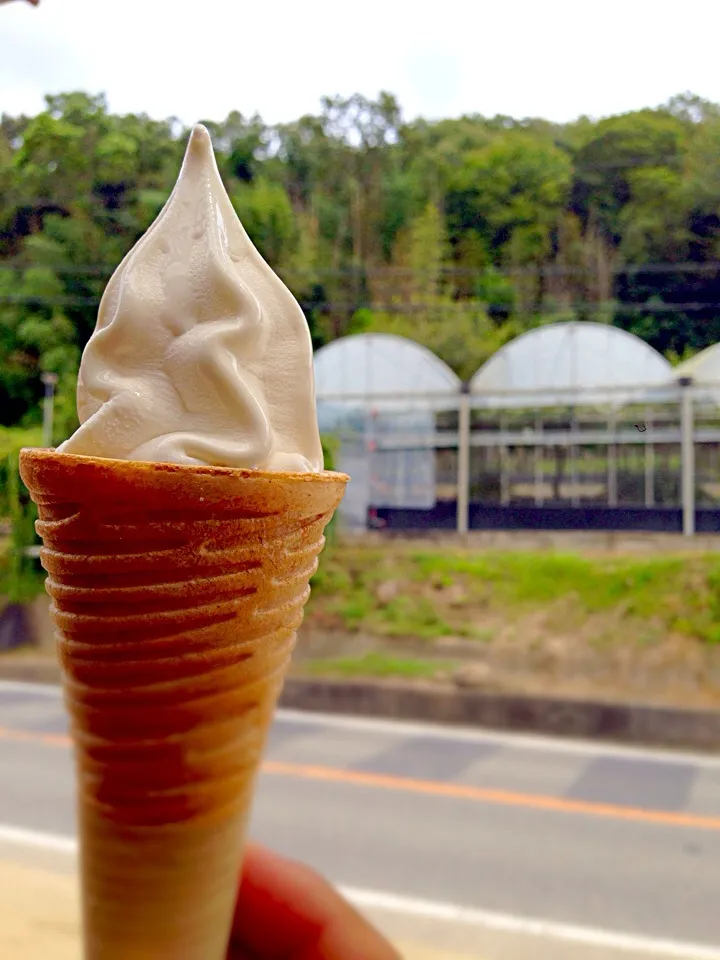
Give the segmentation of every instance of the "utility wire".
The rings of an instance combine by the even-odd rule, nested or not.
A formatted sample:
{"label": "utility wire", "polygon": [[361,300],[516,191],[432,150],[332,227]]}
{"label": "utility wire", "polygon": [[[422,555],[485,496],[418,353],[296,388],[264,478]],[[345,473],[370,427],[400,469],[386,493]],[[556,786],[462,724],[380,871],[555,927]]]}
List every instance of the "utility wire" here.
{"label": "utility wire", "polygon": [[[593,274],[591,267],[550,264],[545,266],[513,268],[490,268],[486,271],[448,265],[438,267],[441,276],[474,278],[481,280],[496,277],[514,277],[521,276],[542,277],[584,275]],[[390,277],[413,278],[418,272],[410,268],[393,266],[375,267],[350,266],[340,269],[296,270],[291,268],[278,270],[283,276],[309,278],[319,277],[332,278],[365,277],[369,279]],[[630,276],[647,273],[659,275],[677,273],[720,274],[720,261],[708,261],[700,263],[686,261],[677,263],[626,264],[618,267],[609,267],[607,273],[615,277]],[[82,265],[43,263],[15,259],[0,261],[0,271],[22,271],[32,269],[48,269],[61,275],[106,277],[112,274],[118,265]]]}
{"label": "utility wire", "polygon": [[[478,301],[474,304],[458,302],[444,303],[440,305],[429,303],[373,303],[367,307],[373,311],[394,314],[428,314],[438,310],[460,313],[479,313],[483,309],[505,310],[510,314],[525,314],[547,316],[578,312],[595,314],[648,313],[655,314],[712,310],[720,311],[720,302],[665,303],[661,302],[643,303],[613,300],[606,303],[579,302],[551,307],[541,306],[536,309],[517,309],[510,304]],[[0,304],[27,304],[50,307],[59,306],[97,306],[100,302],[100,297],[66,296],[46,297],[41,295],[9,294],[0,296]],[[359,310],[357,302],[346,301],[312,302],[299,300],[301,307],[306,310],[341,312]]]}

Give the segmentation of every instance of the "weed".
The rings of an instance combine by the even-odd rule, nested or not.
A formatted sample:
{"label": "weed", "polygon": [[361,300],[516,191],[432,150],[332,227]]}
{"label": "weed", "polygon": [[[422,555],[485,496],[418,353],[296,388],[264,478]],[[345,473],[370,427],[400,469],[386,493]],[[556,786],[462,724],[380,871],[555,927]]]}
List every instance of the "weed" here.
{"label": "weed", "polygon": [[447,636],[453,632],[446,622],[441,618],[431,602],[425,597],[397,596],[384,607],[376,612],[375,620],[382,633],[388,636],[403,637],[412,637],[431,640],[441,636]]}
{"label": "weed", "polygon": [[410,678],[431,678],[441,673],[453,670],[456,665],[449,662],[411,658],[400,658],[377,652],[368,654],[360,658],[347,658],[332,660],[321,660],[311,661],[303,665],[303,670],[318,675],[391,677],[396,676]]}
{"label": "weed", "polygon": [[[311,603],[336,611],[353,630],[362,627],[375,634],[430,639],[451,635],[473,637],[486,642],[493,638],[474,625],[485,614],[511,621],[536,611],[543,614],[548,629],[580,630],[594,613],[611,615],[615,639],[646,643],[673,632],[710,644],[720,644],[720,557],[716,554],[688,556],[665,555],[646,557],[584,557],[579,555],[524,552],[494,552],[474,553],[467,550],[415,550],[387,545],[382,549],[345,544],[337,547],[314,580],[315,593]],[[398,595],[382,605],[377,598],[378,584],[390,580],[398,585]],[[456,603],[454,586],[463,592],[463,605]]]}

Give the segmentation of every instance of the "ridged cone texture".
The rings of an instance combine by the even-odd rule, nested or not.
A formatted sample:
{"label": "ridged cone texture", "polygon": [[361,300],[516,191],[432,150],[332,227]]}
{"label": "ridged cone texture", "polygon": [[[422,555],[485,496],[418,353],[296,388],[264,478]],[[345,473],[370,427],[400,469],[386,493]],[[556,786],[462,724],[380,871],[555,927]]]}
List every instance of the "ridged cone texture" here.
{"label": "ridged cone texture", "polygon": [[76,756],[85,960],[222,960],[226,955],[246,827],[263,750],[329,520],[343,495],[347,477],[340,474],[289,474],[105,460],[27,449],[21,453],[21,475],[38,507],[42,563],[46,570]]}

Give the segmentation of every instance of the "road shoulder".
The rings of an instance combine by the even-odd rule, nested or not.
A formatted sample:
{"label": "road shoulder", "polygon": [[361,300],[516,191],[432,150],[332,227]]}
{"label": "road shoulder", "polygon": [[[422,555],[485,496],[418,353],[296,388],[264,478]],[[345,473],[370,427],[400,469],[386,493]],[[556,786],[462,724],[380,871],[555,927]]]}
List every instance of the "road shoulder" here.
{"label": "road shoulder", "polygon": [[76,858],[72,855],[31,847],[0,843],[0,956],[23,958],[30,960],[81,960],[79,901],[76,878]]}
{"label": "road shoulder", "polygon": [[[28,960],[81,960],[79,897],[77,885],[77,856],[73,853],[0,841],[0,957],[22,957]],[[495,930],[473,923],[456,922],[359,904],[370,920],[396,944],[404,960],[620,960],[618,950],[588,943],[580,944],[531,935],[515,930]],[[632,950],[621,954],[629,960],[657,960],[656,953]],[[665,955],[683,960],[682,952]],[[688,960],[698,955],[688,952]]]}

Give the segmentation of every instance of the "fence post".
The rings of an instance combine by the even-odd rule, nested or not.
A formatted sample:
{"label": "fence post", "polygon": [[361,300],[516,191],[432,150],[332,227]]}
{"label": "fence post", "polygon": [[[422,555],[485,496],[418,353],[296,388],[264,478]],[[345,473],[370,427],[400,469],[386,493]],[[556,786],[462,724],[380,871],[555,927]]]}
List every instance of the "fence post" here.
{"label": "fence post", "polygon": [[613,507],[618,507],[618,487],[617,483],[618,477],[617,463],[618,453],[618,449],[616,441],[617,421],[617,413],[613,410],[609,419],[611,427],[612,441],[608,447],[607,455],[608,477],[608,506]]}
{"label": "fence post", "polygon": [[50,372],[46,372],[41,375],[41,379],[45,387],[45,391],[43,407],[43,446],[50,449],[53,445],[54,417],[54,411],[55,391],[58,380],[58,376]]}
{"label": "fence post", "polygon": [[643,435],[644,439],[645,477],[645,507],[648,508],[655,506],[655,449],[653,439],[653,412],[651,408],[647,408],[645,420],[646,431]]}
{"label": "fence post", "polygon": [[459,397],[458,441],[457,511],[457,532],[463,536],[468,533],[469,525],[470,450],[470,399],[469,384],[462,385],[462,391]]}
{"label": "fence post", "polygon": [[691,377],[681,377],[679,381],[681,404],[681,491],[683,526],[683,535],[692,537],[695,533],[695,451],[693,398],[692,391],[693,382]]}

